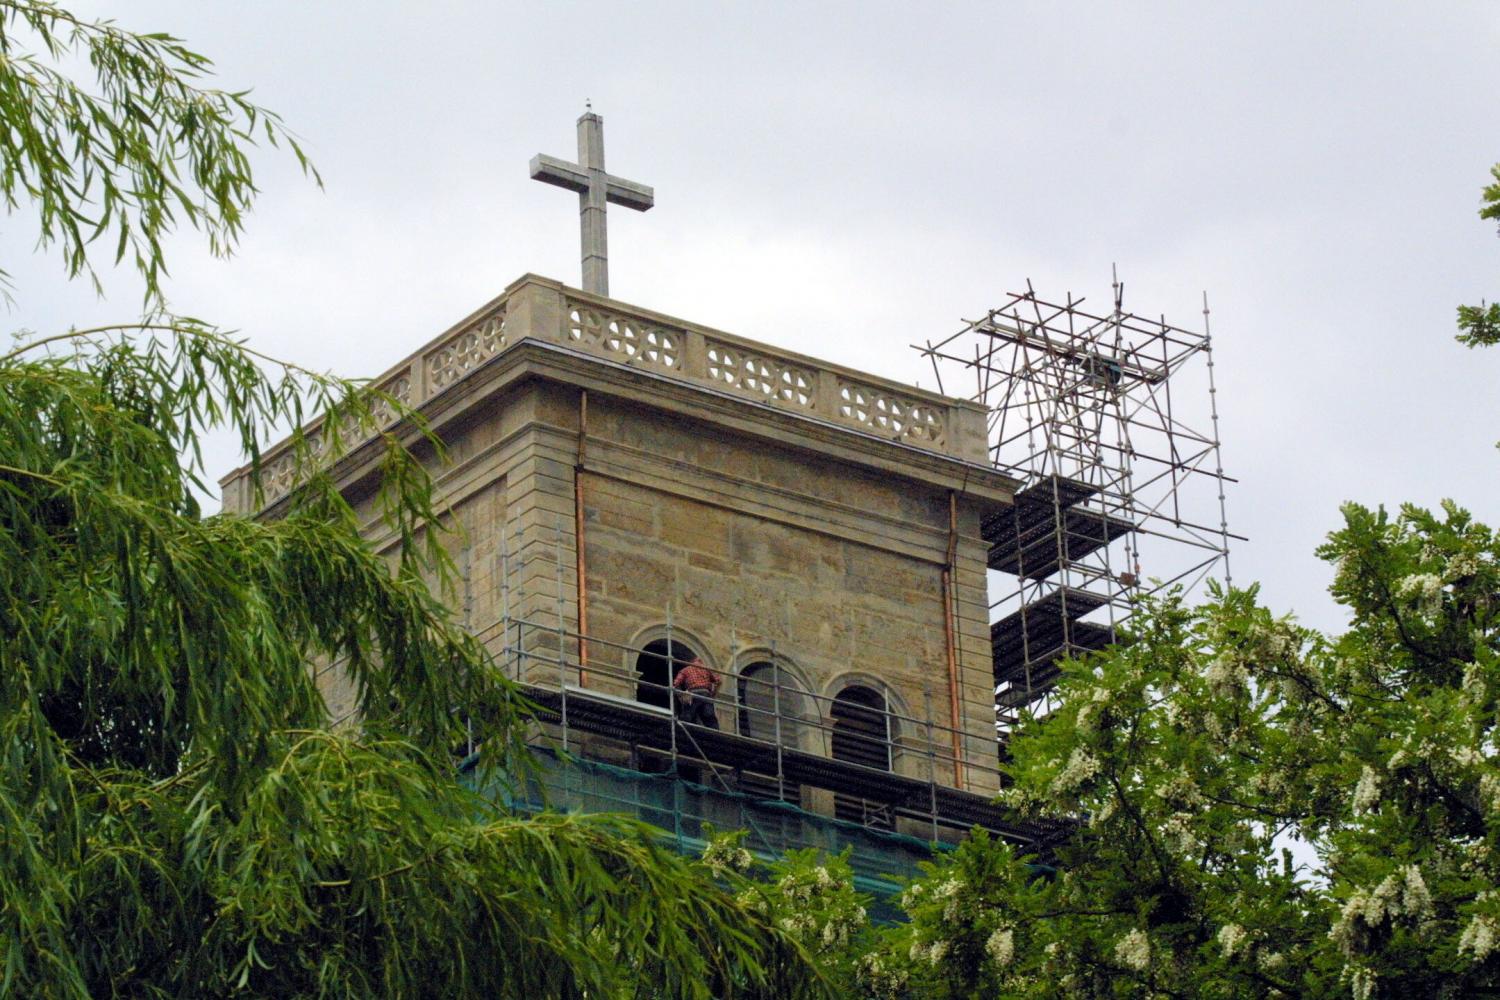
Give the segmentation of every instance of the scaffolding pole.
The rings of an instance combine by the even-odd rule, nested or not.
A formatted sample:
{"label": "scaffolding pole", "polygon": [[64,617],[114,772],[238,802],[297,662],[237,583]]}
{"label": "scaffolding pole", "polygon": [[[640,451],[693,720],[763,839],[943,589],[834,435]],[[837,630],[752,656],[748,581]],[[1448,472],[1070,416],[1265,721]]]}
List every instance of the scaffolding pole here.
{"label": "scaffolding pole", "polygon": [[1023,714],[1046,714],[1061,661],[1110,645],[1143,597],[1174,587],[1193,588],[1215,572],[1228,582],[1230,541],[1243,539],[1229,530],[1224,473],[1220,450],[1219,414],[1205,294],[1201,333],[1126,310],[1123,281],[1112,271],[1110,307],[1094,313],[1069,291],[1060,302],[1042,298],[1031,284],[947,337],[912,346],[930,362],[940,386],[973,385],[972,400],[987,407],[992,464],[1023,483],[1012,510],[987,518],[981,532],[990,546],[992,636],[998,733],[1003,738]]}

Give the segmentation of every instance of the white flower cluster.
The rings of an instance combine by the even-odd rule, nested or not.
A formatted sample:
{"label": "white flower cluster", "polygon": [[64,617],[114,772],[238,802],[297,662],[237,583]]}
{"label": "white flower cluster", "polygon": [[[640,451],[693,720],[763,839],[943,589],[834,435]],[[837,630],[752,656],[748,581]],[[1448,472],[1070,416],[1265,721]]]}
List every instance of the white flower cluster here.
{"label": "white flower cluster", "polygon": [[1417,919],[1429,918],[1434,911],[1429,891],[1417,866],[1409,865],[1392,873],[1372,890],[1356,891],[1345,904],[1337,921],[1329,934],[1347,958],[1356,957],[1365,936],[1364,930],[1380,927],[1386,920],[1404,916]]}
{"label": "white flower cluster", "polygon": [[1443,582],[1439,576],[1430,573],[1412,574],[1403,579],[1397,588],[1398,595],[1411,601],[1422,614],[1435,614],[1441,610]]}
{"label": "white flower cluster", "polygon": [[1248,682],[1248,674],[1244,663],[1236,653],[1227,649],[1214,658],[1205,674],[1205,679],[1214,693],[1224,696],[1233,696],[1246,690]]}
{"label": "white flower cluster", "polygon": [[[1480,912],[1473,916],[1461,935],[1458,945],[1459,954],[1472,953],[1474,963],[1482,962],[1492,953],[1500,948],[1500,925],[1493,914]],[[1496,890],[1483,892],[1477,897],[1476,902],[1483,904],[1495,898]]]}
{"label": "white flower cluster", "polygon": [[1116,942],[1114,953],[1116,959],[1127,967],[1139,971],[1144,971],[1149,967],[1151,959],[1151,948],[1149,938],[1141,929],[1133,929]]}
{"label": "white flower cluster", "polygon": [[1098,773],[1100,767],[1099,762],[1082,746],[1074,748],[1066,765],[1054,778],[1050,786],[1053,792],[1063,794],[1073,790]]}
{"label": "white flower cluster", "polygon": [[946,922],[953,923],[958,919],[960,902],[959,891],[962,887],[962,883],[956,878],[949,878],[934,888],[930,897],[935,901],[940,901],[944,903],[943,918]]}
{"label": "white flower cluster", "polygon": [[1184,767],[1177,770],[1171,777],[1156,788],[1155,794],[1166,802],[1177,803],[1192,807],[1201,806],[1205,800],[1197,783]]}
{"label": "white flower cluster", "polygon": [[866,911],[864,907],[858,906],[848,914],[830,919],[824,924],[820,937],[823,947],[830,949],[840,949],[847,945],[850,938],[855,929],[864,922]]}
{"label": "white flower cluster", "polygon": [[1491,770],[1482,775],[1479,784],[1480,800],[1488,812],[1493,813],[1500,812],[1500,777]]}
{"label": "white flower cluster", "polygon": [[1268,629],[1256,624],[1247,633],[1248,637],[1260,645],[1262,653],[1268,658],[1280,659],[1290,657],[1297,648],[1298,641],[1294,628],[1285,622],[1278,622]]}
{"label": "white flower cluster", "polygon": [[938,939],[927,944],[918,939],[914,939],[909,951],[909,956],[912,961],[927,961],[934,966],[939,965],[947,955],[950,949],[950,942],[945,939]]}
{"label": "white flower cluster", "polygon": [[1367,765],[1362,768],[1361,776],[1356,786],[1351,803],[1353,810],[1356,814],[1372,812],[1379,801],[1380,795],[1380,775],[1373,769]]}
{"label": "white flower cluster", "polygon": [[1483,765],[1485,758],[1474,746],[1466,745],[1460,747],[1452,752],[1452,756],[1455,762],[1462,766],[1469,767]]}
{"label": "white flower cluster", "polygon": [[749,850],[743,847],[735,836],[721,836],[710,839],[703,852],[702,860],[717,876],[730,872],[745,874],[753,867],[754,859]]}
{"label": "white flower cluster", "polygon": [[1227,960],[1233,959],[1238,952],[1242,950],[1248,939],[1248,934],[1244,928],[1238,924],[1230,923],[1221,927],[1217,935],[1217,939],[1221,947],[1223,957]]}
{"label": "white flower cluster", "polygon": [[985,951],[996,964],[1003,967],[1011,964],[1014,959],[1014,934],[1012,928],[1001,926],[994,930],[985,943]]}
{"label": "white flower cluster", "polygon": [[1111,819],[1117,810],[1118,806],[1117,800],[1113,795],[1103,801],[1099,808],[1089,813],[1089,826],[1094,827],[1101,825]]}
{"label": "white flower cluster", "polygon": [[1202,846],[1202,842],[1194,831],[1192,824],[1194,817],[1191,813],[1179,811],[1174,813],[1162,824],[1161,833],[1164,840],[1173,845],[1180,854],[1196,854]]}
{"label": "white flower cluster", "polygon": [[865,922],[866,912],[864,907],[840,895],[850,887],[847,879],[836,876],[824,865],[817,865],[805,871],[789,872],[776,881],[775,888],[785,901],[790,912],[779,918],[778,923],[783,929],[807,942],[819,944],[824,949],[843,948]]}
{"label": "white flower cluster", "polygon": [[1480,704],[1487,696],[1487,685],[1485,679],[1485,672],[1478,662],[1471,662],[1466,665],[1462,681],[1461,688],[1470,704]]}
{"label": "white flower cluster", "polygon": [[777,881],[776,886],[786,897],[790,901],[797,904],[806,904],[812,901],[816,894],[842,889],[846,884],[844,880],[834,878],[825,866],[817,865],[807,874],[795,872],[787,874]]}
{"label": "white flower cluster", "polygon": [[1480,570],[1480,560],[1472,553],[1459,553],[1450,560],[1446,569],[1445,576],[1448,580],[1458,580],[1477,575]]}
{"label": "white flower cluster", "polygon": [[876,1000],[896,1000],[906,995],[907,977],[905,971],[898,966],[888,968],[879,952],[870,952],[861,958],[856,965],[856,975],[868,995]]}
{"label": "white flower cluster", "polygon": [[1078,712],[1075,723],[1078,729],[1085,732],[1091,732],[1097,730],[1098,726],[1097,716],[1103,713],[1108,707],[1111,695],[1110,689],[1103,687],[1097,687],[1092,689],[1090,700],[1084,703]]}
{"label": "white flower cluster", "polygon": [[1347,966],[1344,973],[1350,982],[1354,1000],[1367,1000],[1373,994],[1377,976],[1374,970],[1364,966]]}

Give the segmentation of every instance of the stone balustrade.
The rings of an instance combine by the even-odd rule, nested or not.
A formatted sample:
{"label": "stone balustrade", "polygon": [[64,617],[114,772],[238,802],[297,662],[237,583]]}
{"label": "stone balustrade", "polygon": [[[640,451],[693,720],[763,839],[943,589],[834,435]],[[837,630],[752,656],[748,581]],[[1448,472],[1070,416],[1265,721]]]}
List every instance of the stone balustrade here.
{"label": "stone balustrade", "polygon": [[[507,288],[505,293],[372,382],[374,387],[410,407],[420,407],[524,339],[563,347],[892,441],[971,462],[987,461],[985,411],[976,404],[949,398],[600,297],[529,274]],[[263,453],[265,502],[274,502],[292,489],[296,461],[284,441]],[[223,479],[225,507],[242,510],[250,508],[247,467]],[[375,404],[383,426],[395,417],[391,407],[382,400]],[[308,437],[314,452],[320,451],[321,429],[309,428]]]}

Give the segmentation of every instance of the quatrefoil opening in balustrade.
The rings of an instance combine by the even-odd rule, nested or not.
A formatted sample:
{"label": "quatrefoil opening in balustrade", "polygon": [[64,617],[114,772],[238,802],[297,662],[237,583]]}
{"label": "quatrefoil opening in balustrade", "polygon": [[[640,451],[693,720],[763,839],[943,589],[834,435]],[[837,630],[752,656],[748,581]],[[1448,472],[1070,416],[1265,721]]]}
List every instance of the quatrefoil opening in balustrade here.
{"label": "quatrefoil opening in balustrade", "polygon": [[679,341],[676,336],[668,331],[654,327],[646,327],[643,339],[644,345],[641,349],[640,357],[645,361],[674,371],[678,366],[680,355]]}
{"label": "quatrefoil opening in balustrade", "polygon": [[599,312],[590,309],[576,308],[570,311],[569,316],[570,321],[569,332],[570,339],[591,346],[597,346],[601,341],[606,320]]}
{"label": "quatrefoil opening in balustrade", "polygon": [[707,350],[708,365],[707,369],[711,380],[724,382],[732,386],[737,384],[739,359],[733,350],[712,344]]}
{"label": "quatrefoil opening in balustrade", "polygon": [[906,408],[901,401],[883,396],[876,396],[874,402],[874,407],[871,422],[877,429],[892,432],[899,435],[905,432],[907,424]]}
{"label": "quatrefoil opening in balustrade", "polygon": [[840,394],[841,403],[839,409],[840,416],[862,424],[868,424],[870,420],[870,403],[864,392],[858,387],[846,385],[841,387]]}
{"label": "quatrefoil opening in balustrade", "polygon": [[502,312],[497,315],[488,318],[481,323],[476,331],[481,351],[485,357],[492,356],[504,348],[507,342],[506,329],[506,314]]}
{"label": "quatrefoil opening in balustrade", "polygon": [[628,321],[612,318],[608,320],[602,340],[602,345],[607,351],[624,355],[628,358],[632,358],[638,353],[638,335],[634,327]]}
{"label": "quatrefoil opening in balustrade", "polygon": [[385,396],[391,397],[404,406],[410,406],[410,378],[404,375],[397,377],[379,390],[385,395],[373,397],[370,412],[378,427],[384,428],[396,419],[396,408]]}
{"label": "quatrefoil opening in balustrade", "polygon": [[778,398],[786,402],[793,403],[801,407],[812,407],[812,379],[807,373],[791,368],[783,368],[780,373],[780,386],[777,391]]}
{"label": "quatrefoil opening in balustrade", "polygon": [[790,404],[802,408],[811,408],[813,401],[813,376],[806,371],[783,365],[773,360],[741,353],[724,345],[710,344],[707,349],[707,370],[709,378],[764,400]]}
{"label": "quatrefoil opening in balustrade", "polygon": [[941,445],[943,435],[943,416],[936,407],[895,396],[854,384],[841,384],[839,416],[849,421],[895,437]]}
{"label": "quatrefoil opening in balustrade", "polygon": [[261,480],[266,500],[272,502],[290,493],[295,483],[295,476],[297,461],[293,452],[289,451],[284,453],[267,466],[263,466]]}
{"label": "quatrefoil opening in balustrade", "polygon": [[749,393],[769,397],[775,394],[777,390],[776,376],[771,367],[759,359],[746,356],[742,363],[739,375],[739,385]]}
{"label": "quatrefoil opening in balustrade", "polygon": [[457,336],[453,341],[441,347],[430,356],[428,362],[429,381],[434,388],[442,388],[458,380],[505,348],[507,341],[505,316],[503,312],[486,318]]}
{"label": "quatrefoil opening in balustrade", "polygon": [[915,405],[908,411],[909,421],[906,434],[909,438],[935,444],[941,443],[943,430],[941,418],[935,408],[925,405]]}

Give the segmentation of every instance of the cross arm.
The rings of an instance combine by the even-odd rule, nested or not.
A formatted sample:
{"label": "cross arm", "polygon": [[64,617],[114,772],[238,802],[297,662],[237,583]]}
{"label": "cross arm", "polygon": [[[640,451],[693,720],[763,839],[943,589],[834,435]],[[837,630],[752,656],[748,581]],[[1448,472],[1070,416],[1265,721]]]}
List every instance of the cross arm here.
{"label": "cross arm", "polygon": [[652,187],[623,179],[610,175],[606,175],[606,197],[607,201],[640,211],[646,211],[654,206],[654,191]]}
{"label": "cross arm", "polygon": [[530,178],[573,191],[580,194],[586,194],[589,187],[588,173],[575,164],[544,154],[538,154],[530,160]]}

